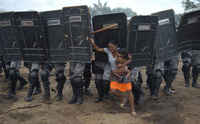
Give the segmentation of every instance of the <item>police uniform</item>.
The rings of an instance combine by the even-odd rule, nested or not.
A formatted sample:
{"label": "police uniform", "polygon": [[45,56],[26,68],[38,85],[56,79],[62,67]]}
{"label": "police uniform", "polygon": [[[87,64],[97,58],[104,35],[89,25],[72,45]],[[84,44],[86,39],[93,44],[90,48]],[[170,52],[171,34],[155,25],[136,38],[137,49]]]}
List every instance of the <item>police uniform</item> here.
{"label": "police uniform", "polygon": [[30,68],[29,66],[29,76],[28,78],[30,83],[27,95],[28,96],[24,99],[27,101],[32,101],[32,95],[35,95],[41,93],[41,87],[40,83],[39,78],[40,65],[37,63],[33,63],[32,63]]}
{"label": "police uniform", "polygon": [[198,84],[197,83],[198,76],[200,71],[199,72],[200,68],[200,54],[198,50],[192,50],[194,51],[189,51],[185,52],[187,51],[182,52],[181,56],[183,64],[182,69],[184,76],[185,82],[185,86],[188,87],[190,86],[190,76],[191,78],[190,74],[191,69],[192,67],[192,87],[199,88]]}
{"label": "police uniform", "polygon": [[92,61],[92,70],[94,74],[95,72],[95,83],[98,95],[97,100],[96,98],[96,102],[104,101],[103,100],[103,98],[105,94],[105,87],[103,78],[104,70],[105,63],[104,62]]}
{"label": "police uniform", "polygon": [[56,86],[57,90],[57,101],[59,101],[63,99],[63,90],[66,79],[65,75],[64,74],[65,64],[56,64],[55,66],[56,74],[57,88]]}
{"label": "police uniform", "polygon": [[166,84],[163,91],[168,95],[170,95],[172,92],[171,93],[172,89],[172,84],[176,77],[178,69],[178,56],[176,56],[172,58],[171,59],[164,62],[164,79]]}
{"label": "police uniform", "polygon": [[50,83],[49,79],[51,70],[52,70],[52,66],[49,64],[42,64],[41,66],[40,77],[42,81],[44,93],[43,96],[43,100],[48,101],[50,100]]}
{"label": "police uniform", "polygon": [[87,95],[92,95],[89,89],[90,84],[91,80],[91,75],[92,77],[91,70],[91,63],[87,63],[84,70],[84,75],[83,73],[85,83],[84,84],[84,89],[85,87],[84,93]]}
{"label": "police uniform", "polygon": [[149,83],[147,83],[149,86],[151,96],[155,99],[157,99],[159,95],[159,92],[160,86],[162,82],[162,78],[164,71],[164,63],[162,62],[158,63],[154,63],[156,64],[152,66],[148,66],[147,68],[147,72],[146,73],[148,77],[147,78],[147,82]]}
{"label": "police uniform", "polygon": [[83,77],[83,73],[85,68],[85,64],[81,63],[72,63],[74,62],[70,63],[70,79],[73,92],[73,94],[72,98],[69,102],[69,104],[73,104],[77,103],[78,104],[82,104],[83,102],[83,88],[84,84]]}
{"label": "police uniform", "polygon": [[13,98],[16,94],[16,87],[18,79],[20,81],[20,85],[19,89],[22,89],[27,83],[27,82],[24,78],[20,76],[20,74],[19,70],[21,66],[21,61],[11,61],[9,68],[9,85],[8,98]]}
{"label": "police uniform", "polygon": [[141,103],[141,102],[144,97],[144,93],[142,89],[142,85],[143,81],[142,79],[142,75],[140,71],[140,68],[134,68],[132,69],[131,70],[131,79],[130,79],[132,83],[132,90],[134,97],[134,102],[136,105],[140,103]]}

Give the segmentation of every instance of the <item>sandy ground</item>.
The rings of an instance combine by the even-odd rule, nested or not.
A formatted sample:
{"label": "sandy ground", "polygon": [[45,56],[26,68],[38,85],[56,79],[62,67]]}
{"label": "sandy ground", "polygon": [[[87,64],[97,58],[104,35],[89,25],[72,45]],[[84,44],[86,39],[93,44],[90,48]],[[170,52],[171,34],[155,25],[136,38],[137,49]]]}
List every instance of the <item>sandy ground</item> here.
{"label": "sandy ground", "polygon": [[[148,90],[144,88],[145,94],[145,99],[144,104],[136,107],[137,113],[137,117],[132,117],[129,113],[129,108],[124,109],[120,109],[117,101],[107,100],[102,103],[94,103],[96,95],[97,97],[95,86],[93,82],[91,84],[91,89],[94,96],[85,96],[84,104],[80,105],[70,105],[67,103],[70,99],[72,94],[71,87],[69,83],[65,85],[64,92],[64,100],[60,102],[55,101],[56,94],[53,92],[51,92],[51,104],[46,104],[41,101],[41,95],[34,96],[34,102],[28,103],[23,100],[27,93],[28,86],[27,85],[23,91],[17,91],[17,100],[6,100],[5,97],[7,90],[7,83],[4,79],[3,75],[0,76],[0,124],[200,124],[200,89],[190,88],[184,88],[184,82],[183,77],[180,71],[173,85],[176,90],[176,94],[172,96],[166,96],[160,91],[160,98],[157,102],[150,99]],[[55,77],[51,77],[51,87],[54,88],[56,87]],[[13,110],[13,109],[26,106],[34,106],[37,105],[39,106],[32,108],[28,108]],[[27,72],[26,68],[21,70],[23,76],[27,79]],[[162,86],[163,88],[164,83],[163,81]],[[145,81],[143,86],[145,87]]]}

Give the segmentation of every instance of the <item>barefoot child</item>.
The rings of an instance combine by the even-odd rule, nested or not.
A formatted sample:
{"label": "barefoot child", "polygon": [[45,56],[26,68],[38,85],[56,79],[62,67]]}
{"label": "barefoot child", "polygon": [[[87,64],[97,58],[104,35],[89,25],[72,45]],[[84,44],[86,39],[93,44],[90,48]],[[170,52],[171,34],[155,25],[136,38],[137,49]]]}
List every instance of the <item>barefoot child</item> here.
{"label": "barefoot child", "polygon": [[111,74],[111,85],[110,83],[111,93],[112,93],[120,97],[121,102],[120,106],[123,107],[126,101],[127,97],[128,97],[129,102],[131,110],[131,114],[133,115],[137,115],[136,114],[134,107],[134,100],[132,92],[132,84],[130,80],[131,71],[130,70],[129,71],[127,66],[123,66],[128,60],[128,54],[120,50],[119,55],[116,61],[116,63],[117,69],[113,70]]}

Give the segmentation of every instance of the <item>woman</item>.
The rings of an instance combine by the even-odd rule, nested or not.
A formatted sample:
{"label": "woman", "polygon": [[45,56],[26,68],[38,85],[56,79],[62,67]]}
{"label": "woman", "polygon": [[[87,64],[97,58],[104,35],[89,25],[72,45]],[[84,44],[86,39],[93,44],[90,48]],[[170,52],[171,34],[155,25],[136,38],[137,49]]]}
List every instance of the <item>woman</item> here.
{"label": "woman", "polygon": [[[129,56],[127,61],[122,61],[124,60],[120,55],[117,50],[117,46],[112,42],[109,42],[108,44],[108,48],[99,48],[95,43],[93,39],[89,39],[95,50],[99,52],[103,52],[107,54],[109,63],[111,68],[110,70],[106,70],[107,76],[108,74],[110,78],[111,71],[113,75],[117,74],[119,70],[120,71],[121,70],[117,67],[116,62],[117,61],[119,62],[120,68],[124,68],[125,66],[131,62],[131,57]],[[124,99],[124,95],[123,95],[116,90],[116,86],[117,88],[120,84],[112,79],[111,82],[110,86],[111,88],[111,93],[112,93],[120,97],[123,103]],[[132,115],[136,115],[134,108],[134,105],[133,101],[134,101],[132,92],[130,92],[131,90],[131,86],[130,86],[127,88],[129,89],[124,91],[128,93],[128,95],[131,107],[131,113]],[[131,83],[128,83],[128,85],[131,85]]]}

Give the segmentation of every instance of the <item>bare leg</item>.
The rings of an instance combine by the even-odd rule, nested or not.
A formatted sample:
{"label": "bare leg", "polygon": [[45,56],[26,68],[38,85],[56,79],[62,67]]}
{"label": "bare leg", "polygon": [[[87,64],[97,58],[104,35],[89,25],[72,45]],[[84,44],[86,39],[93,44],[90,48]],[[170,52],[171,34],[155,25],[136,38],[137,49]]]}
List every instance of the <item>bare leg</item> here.
{"label": "bare leg", "polygon": [[129,102],[131,110],[131,113],[134,117],[136,114],[134,106],[134,98],[132,92],[129,92]]}

